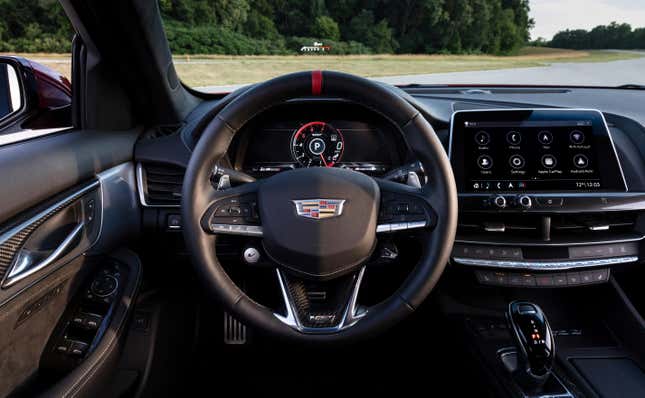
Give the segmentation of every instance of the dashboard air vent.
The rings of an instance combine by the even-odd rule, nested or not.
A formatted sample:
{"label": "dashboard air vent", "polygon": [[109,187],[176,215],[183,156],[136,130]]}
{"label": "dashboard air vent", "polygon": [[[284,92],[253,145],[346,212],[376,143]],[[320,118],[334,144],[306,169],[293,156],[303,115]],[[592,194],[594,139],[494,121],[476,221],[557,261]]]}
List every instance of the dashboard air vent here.
{"label": "dashboard air vent", "polygon": [[180,206],[182,185],[185,172],[185,168],[167,164],[153,163],[155,164],[139,164],[139,172],[140,186],[143,204],[150,206]]}
{"label": "dashboard air vent", "polygon": [[512,213],[468,213],[460,214],[458,228],[458,234],[460,238],[487,241],[521,241],[526,242],[539,241],[547,239],[555,241],[573,241],[585,239],[592,240],[599,240],[620,235],[634,234],[637,215],[632,212],[607,212],[605,213],[588,213],[560,214],[556,213],[549,215],[524,213],[520,214]]}

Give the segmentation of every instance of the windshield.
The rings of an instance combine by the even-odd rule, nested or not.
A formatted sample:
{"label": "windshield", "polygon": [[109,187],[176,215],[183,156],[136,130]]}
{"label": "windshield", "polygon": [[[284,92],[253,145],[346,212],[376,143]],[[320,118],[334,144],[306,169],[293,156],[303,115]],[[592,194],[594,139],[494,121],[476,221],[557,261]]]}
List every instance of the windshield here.
{"label": "windshield", "polygon": [[417,0],[311,0],[160,0],[159,5],[178,74],[185,84],[202,91],[222,92],[291,72],[316,69],[339,70],[399,85],[444,85],[538,85],[605,86],[645,85],[645,5],[642,0]]}

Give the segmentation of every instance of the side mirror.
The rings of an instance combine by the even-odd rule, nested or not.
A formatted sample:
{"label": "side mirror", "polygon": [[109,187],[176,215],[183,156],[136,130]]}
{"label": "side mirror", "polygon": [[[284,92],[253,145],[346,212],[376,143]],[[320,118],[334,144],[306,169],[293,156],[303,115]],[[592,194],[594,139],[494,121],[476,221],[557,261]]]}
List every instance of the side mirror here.
{"label": "side mirror", "polygon": [[23,98],[22,91],[17,69],[12,65],[8,63],[0,63],[0,121],[20,111],[23,106]]}
{"label": "side mirror", "polygon": [[71,84],[68,79],[57,72],[40,64],[21,57],[7,56],[0,56],[0,133],[8,133],[28,129],[34,129],[68,127],[72,125],[71,116],[72,93]]}

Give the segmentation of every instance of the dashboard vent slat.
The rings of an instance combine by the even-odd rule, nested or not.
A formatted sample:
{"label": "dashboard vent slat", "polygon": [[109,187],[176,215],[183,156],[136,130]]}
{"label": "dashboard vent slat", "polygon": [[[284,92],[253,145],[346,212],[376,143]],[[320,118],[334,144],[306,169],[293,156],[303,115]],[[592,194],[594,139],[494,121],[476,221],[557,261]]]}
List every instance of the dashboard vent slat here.
{"label": "dashboard vent slat", "polygon": [[[530,241],[540,241],[543,237],[543,224],[540,219],[545,215],[524,213],[519,218],[517,213],[466,213],[460,214],[457,234],[461,237],[476,237],[484,240],[488,239],[498,241],[502,239]],[[625,234],[634,233],[636,221],[636,213],[625,212],[587,213],[561,214],[556,213],[548,215],[551,219],[550,226],[550,237],[554,240],[594,239],[595,235],[602,238],[608,234]]]}
{"label": "dashboard vent slat", "polygon": [[167,206],[180,205],[182,187],[185,170],[177,166],[166,164],[141,164],[142,189],[146,204],[150,206]]}

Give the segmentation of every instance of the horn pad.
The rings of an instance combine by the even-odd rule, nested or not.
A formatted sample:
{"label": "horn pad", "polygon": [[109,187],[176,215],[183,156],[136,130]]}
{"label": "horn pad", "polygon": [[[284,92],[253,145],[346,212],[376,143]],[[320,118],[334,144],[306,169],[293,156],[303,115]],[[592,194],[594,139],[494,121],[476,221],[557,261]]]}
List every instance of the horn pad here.
{"label": "horn pad", "polygon": [[379,187],[373,179],[361,173],[346,169],[314,167],[282,172],[268,179],[259,186],[258,202],[263,231],[263,245],[269,257],[286,269],[301,276],[316,279],[329,279],[352,271],[359,267],[369,258],[376,244],[376,228],[380,198]]}

